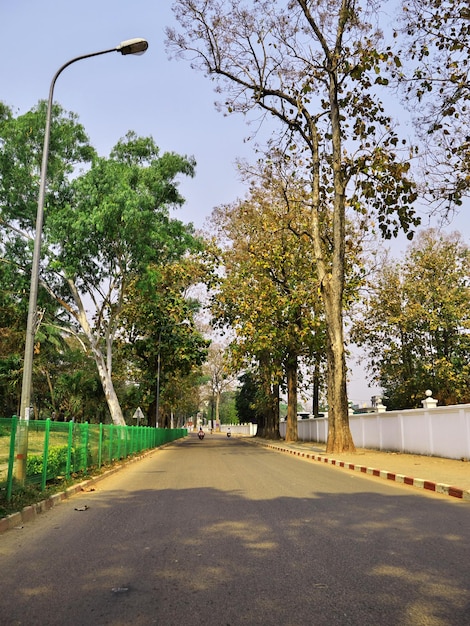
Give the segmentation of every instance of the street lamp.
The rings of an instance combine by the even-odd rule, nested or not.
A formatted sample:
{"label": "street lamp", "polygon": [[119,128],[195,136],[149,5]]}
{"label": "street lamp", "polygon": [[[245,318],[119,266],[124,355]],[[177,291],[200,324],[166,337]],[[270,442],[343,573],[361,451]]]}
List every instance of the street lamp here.
{"label": "street lamp", "polygon": [[16,478],[22,485],[26,477],[26,464],[28,441],[28,427],[31,397],[33,356],[34,350],[34,340],[36,332],[36,315],[42,233],[47,172],[54,86],[58,77],[65,68],[80,60],[113,52],[119,52],[123,55],[136,54],[142,54],[148,49],[148,43],[145,39],[137,38],[124,41],[114,48],[75,57],[60,67],[53,77],[50,87],[47,109],[38,201],[30,289],[24,358],[20,414],[17,437]]}

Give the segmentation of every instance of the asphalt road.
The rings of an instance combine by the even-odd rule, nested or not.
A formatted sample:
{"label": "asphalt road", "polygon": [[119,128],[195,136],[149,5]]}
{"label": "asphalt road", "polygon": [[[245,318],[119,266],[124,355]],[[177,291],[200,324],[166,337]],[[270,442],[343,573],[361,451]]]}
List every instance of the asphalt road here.
{"label": "asphalt road", "polygon": [[195,436],[176,442],[98,483],[95,491],[82,493],[39,516],[36,521],[0,536],[0,625],[118,626],[122,625],[203,626],[272,625],[451,626],[470,625],[470,504],[388,483],[326,465],[314,464],[251,444],[240,439],[209,435],[201,442]]}

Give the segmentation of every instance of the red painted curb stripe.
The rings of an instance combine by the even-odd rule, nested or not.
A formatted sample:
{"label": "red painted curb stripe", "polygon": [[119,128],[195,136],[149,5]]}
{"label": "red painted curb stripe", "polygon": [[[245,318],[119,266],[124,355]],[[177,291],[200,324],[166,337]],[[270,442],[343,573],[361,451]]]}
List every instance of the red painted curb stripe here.
{"label": "red painted curb stripe", "polygon": [[[279,447],[268,444],[265,447],[278,451],[288,453],[315,461],[322,462],[352,470],[357,470],[363,473],[368,473],[375,477],[380,477],[382,470],[357,465],[334,459],[330,459],[325,457],[306,454],[302,452]],[[404,475],[403,480],[403,484],[423,488],[427,490],[437,492],[439,483],[435,483],[430,481],[420,481],[415,484],[415,479]],[[465,493],[462,489],[445,485],[441,485],[444,489],[439,492],[458,498],[463,499]],[[386,472],[386,479],[397,482],[397,474],[392,472]]]}

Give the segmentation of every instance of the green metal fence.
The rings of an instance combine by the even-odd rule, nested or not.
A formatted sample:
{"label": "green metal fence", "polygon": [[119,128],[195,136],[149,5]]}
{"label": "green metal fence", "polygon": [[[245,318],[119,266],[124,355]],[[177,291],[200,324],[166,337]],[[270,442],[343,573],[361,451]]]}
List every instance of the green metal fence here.
{"label": "green metal fence", "polygon": [[121,426],[70,422],[64,423],[49,420],[19,421],[17,417],[7,418],[0,418],[0,488],[6,490],[8,501],[11,497],[14,486],[14,466],[16,455],[16,440],[18,433],[18,424],[22,428],[27,428],[28,444],[26,484],[40,484],[41,491],[45,489],[47,481],[59,477],[69,478],[76,473],[86,474],[91,468],[98,468],[186,436],[187,429],[162,429],[140,426]]}

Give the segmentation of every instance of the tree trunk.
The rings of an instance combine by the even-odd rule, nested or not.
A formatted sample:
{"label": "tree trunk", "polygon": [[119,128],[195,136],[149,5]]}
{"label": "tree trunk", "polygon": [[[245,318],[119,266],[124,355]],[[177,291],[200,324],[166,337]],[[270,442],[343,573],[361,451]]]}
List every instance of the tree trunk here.
{"label": "tree trunk", "polygon": [[286,433],[285,442],[293,442],[298,441],[297,406],[297,380],[298,376],[297,367],[297,356],[290,355],[287,360],[286,369],[288,400]]}
{"label": "tree trunk", "polygon": [[268,429],[271,391],[270,376],[270,370],[269,366],[270,362],[270,355],[266,352],[262,352],[259,356],[259,376],[262,393],[262,402],[258,398],[257,419],[257,431],[256,436],[262,438],[267,438]]}
{"label": "tree trunk", "polygon": [[214,418],[214,396],[212,395],[210,400],[211,416],[210,420],[211,422],[211,430],[213,430],[215,429]]}
{"label": "tree trunk", "polygon": [[72,279],[66,279],[78,310],[73,312],[70,307],[66,306],[62,300],[53,294],[52,295],[76,318],[84,332],[93,355],[112,420],[115,425],[126,425],[117,395],[115,391],[111,376],[111,354],[112,337],[110,333],[106,338],[107,360],[104,356],[92,331],[83,302],[76,285]]}
{"label": "tree trunk", "polygon": [[272,387],[268,383],[267,390],[268,394],[266,400],[266,409],[264,419],[264,430],[263,437],[276,440],[280,439],[279,424],[279,384]]}
{"label": "tree trunk", "polygon": [[326,452],[354,452],[355,448],[349,426],[348,404],[346,382],[346,367],[343,332],[342,305],[342,298],[337,298],[337,291],[334,287],[334,283],[330,281],[325,287],[324,298],[327,323],[327,351],[328,371],[327,375],[328,385],[327,393],[328,403],[328,436]]}
{"label": "tree trunk", "polygon": [[147,413],[147,422],[148,426],[152,427],[156,427],[157,420],[156,417],[156,397],[150,404]]}
{"label": "tree trunk", "polygon": [[272,386],[271,394],[270,398],[271,400],[270,405],[270,409],[269,413],[267,417],[266,430],[266,438],[277,440],[280,439],[279,424],[279,407],[280,391],[279,384],[277,384]]}
{"label": "tree trunk", "polygon": [[54,413],[56,413],[56,409],[55,398],[54,389],[49,372],[48,370],[42,370],[43,374],[45,375],[50,394],[52,407]]}
{"label": "tree trunk", "polygon": [[115,425],[121,425],[125,427],[126,423],[123,417],[119,401],[117,397],[111,377],[106,367],[103,355],[96,347],[92,346],[92,350],[95,360],[105,396],[110,412],[112,420]]}
{"label": "tree trunk", "polygon": [[271,439],[280,439],[279,426],[279,385],[271,386],[271,357],[267,351],[259,356],[259,371],[264,399],[262,411],[258,411],[259,415],[258,420],[257,437]]}
{"label": "tree trunk", "polygon": [[220,419],[219,415],[220,411],[219,412],[220,402],[220,392],[216,392],[218,393],[215,393],[215,416],[216,432],[220,432]]}
{"label": "tree trunk", "polygon": [[170,428],[171,423],[170,420],[170,416],[164,409],[161,413],[160,411],[159,420],[159,427],[162,428]]}
{"label": "tree trunk", "polygon": [[327,389],[329,424],[327,452],[355,451],[349,425],[348,406],[346,382],[346,364],[344,344],[343,311],[343,299],[345,275],[345,265],[346,191],[347,181],[342,161],[341,117],[337,91],[336,65],[331,57],[331,65],[329,70],[330,92],[330,117],[332,132],[332,163],[334,192],[333,203],[333,210],[330,215],[332,223],[332,235],[326,246],[320,218],[322,206],[320,190],[321,186],[320,149],[316,127],[312,124],[313,151],[311,233],[322,297],[325,308],[325,318],[327,334]]}
{"label": "tree trunk", "polygon": [[266,436],[265,419],[265,415],[260,413],[257,417],[257,427],[256,434],[255,436],[259,438],[265,438]]}
{"label": "tree trunk", "polygon": [[318,363],[319,359],[315,356],[314,370],[313,375],[313,386],[312,409],[312,413],[314,418],[318,418],[319,414],[319,406],[320,378],[319,367]]}

